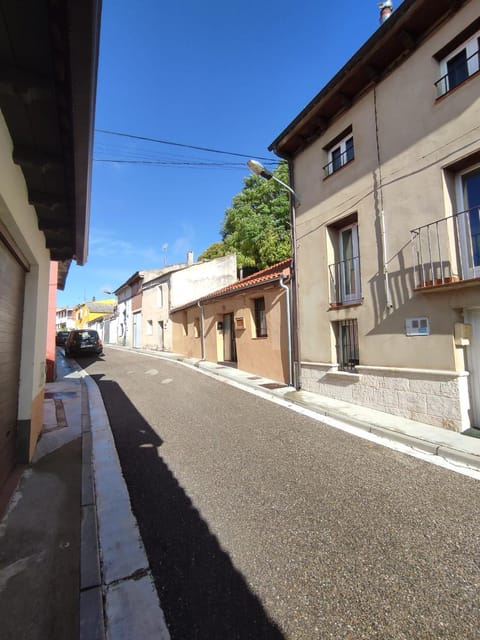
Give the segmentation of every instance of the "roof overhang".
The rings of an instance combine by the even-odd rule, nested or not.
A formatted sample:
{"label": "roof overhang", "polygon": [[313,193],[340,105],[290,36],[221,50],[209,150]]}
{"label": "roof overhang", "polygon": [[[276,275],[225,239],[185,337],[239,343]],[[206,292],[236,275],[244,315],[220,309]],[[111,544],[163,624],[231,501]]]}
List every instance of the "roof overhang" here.
{"label": "roof overhang", "polygon": [[272,143],[268,148],[283,158],[291,159],[306,148],[322,135],[336,118],[351,107],[354,102],[373,86],[378,83],[395,68],[419,46],[433,30],[470,0],[405,0],[332,79]]}
{"label": "roof overhang", "polygon": [[0,1],[0,106],[14,144],[13,159],[22,169],[26,181],[29,201],[36,209],[39,229],[44,233],[51,260],[59,262],[58,287],[63,288],[70,263],[73,258],[80,266],[85,263],[88,251],[89,218],[93,136],[101,8],[101,0],[27,0],[23,2]]}

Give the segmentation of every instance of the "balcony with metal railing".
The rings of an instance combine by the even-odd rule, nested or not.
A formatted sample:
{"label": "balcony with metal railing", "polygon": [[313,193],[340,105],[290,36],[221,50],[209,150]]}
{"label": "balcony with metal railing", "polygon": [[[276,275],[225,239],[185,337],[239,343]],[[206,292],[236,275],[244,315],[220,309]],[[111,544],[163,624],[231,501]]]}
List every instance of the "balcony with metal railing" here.
{"label": "balcony with metal railing", "polygon": [[456,286],[461,283],[470,285],[480,281],[480,206],[435,221],[412,230],[411,235],[414,262],[415,286],[416,290],[435,289]]}
{"label": "balcony with metal railing", "polygon": [[333,156],[330,162],[323,166],[324,175],[325,179],[334,173],[350,162],[354,160],[354,150],[353,145],[348,147],[347,147],[345,151],[339,152]]}
{"label": "balcony with metal railing", "polygon": [[467,57],[466,58],[466,53],[462,58],[461,53],[457,56],[459,59],[449,66],[447,73],[442,76],[435,84],[437,94],[437,98],[439,98],[453,89],[475,74],[478,73],[480,64],[480,51],[477,49],[474,53]]}
{"label": "balcony with metal railing", "polygon": [[361,293],[360,272],[360,257],[354,257],[349,259],[343,260],[329,265],[330,299],[330,306],[334,308],[347,305],[358,304],[362,301]]}

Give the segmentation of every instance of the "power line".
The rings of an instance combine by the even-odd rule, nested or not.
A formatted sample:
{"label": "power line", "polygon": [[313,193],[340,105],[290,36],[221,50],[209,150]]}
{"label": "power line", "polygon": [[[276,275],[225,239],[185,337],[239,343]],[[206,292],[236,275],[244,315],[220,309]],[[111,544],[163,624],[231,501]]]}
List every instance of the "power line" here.
{"label": "power line", "polygon": [[[192,145],[158,139],[113,131],[100,129],[95,129],[96,132],[116,136],[139,140],[180,147],[214,153],[239,157],[248,158],[250,159],[253,156],[244,154],[238,153]],[[268,158],[259,156],[254,156],[258,159],[272,162],[272,157]]]}
{"label": "power line", "polygon": [[[225,167],[244,168],[244,163],[236,162],[207,162],[195,161],[151,160],[129,159],[98,158],[97,158],[93,158],[95,162],[127,164],[144,164],[170,166],[206,166]],[[269,161],[273,165],[277,163]]]}

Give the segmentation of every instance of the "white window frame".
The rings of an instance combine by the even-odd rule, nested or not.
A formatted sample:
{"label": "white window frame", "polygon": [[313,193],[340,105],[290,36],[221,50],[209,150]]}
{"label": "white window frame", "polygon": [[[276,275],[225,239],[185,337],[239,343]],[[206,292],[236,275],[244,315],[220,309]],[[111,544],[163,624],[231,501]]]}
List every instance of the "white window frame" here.
{"label": "white window frame", "polygon": [[[324,168],[326,172],[326,177],[331,175],[350,162],[354,160],[355,156],[355,149],[352,130],[346,136],[337,143],[330,149],[328,150],[327,155],[328,163]],[[348,159],[346,155],[347,149],[347,142],[352,139],[352,157]],[[339,166],[334,167],[334,153],[338,151],[339,153]]]}
{"label": "white window frame", "polygon": [[163,308],[164,304],[163,288],[161,284],[156,287],[156,304],[157,308]]}
{"label": "white window frame", "polygon": [[464,50],[466,53],[468,77],[479,71],[479,49],[480,31],[477,31],[473,36],[453,50],[439,62],[440,76],[439,82],[443,80],[438,88],[439,93],[439,97],[443,96],[461,83],[452,87],[449,86],[448,66],[449,61]]}
{"label": "white window frame", "polygon": [[[360,261],[358,235],[358,223],[355,222],[339,229],[338,234],[338,242],[340,262],[340,274],[341,300],[342,304],[356,302],[361,300],[360,265]],[[352,231],[352,258],[345,258],[344,251],[343,234],[350,230]],[[346,270],[347,267],[346,260],[353,260],[353,281],[349,278],[350,284],[353,284],[354,289],[354,293],[347,293],[347,280],[348,274]]]}
{"label": "white window frame", "polygon": [[468,233],[468,215],[469,205],[466,201],[465,197],[464,182],[465,176],[474,173],[480,173],[480,163],[464,170],[457,175],[455,181],[457,208],[459,236],[460,256],[462,275],[462,279],[471,279],[480,277],[480,265],[474,265],[473,260],[471,240]]}

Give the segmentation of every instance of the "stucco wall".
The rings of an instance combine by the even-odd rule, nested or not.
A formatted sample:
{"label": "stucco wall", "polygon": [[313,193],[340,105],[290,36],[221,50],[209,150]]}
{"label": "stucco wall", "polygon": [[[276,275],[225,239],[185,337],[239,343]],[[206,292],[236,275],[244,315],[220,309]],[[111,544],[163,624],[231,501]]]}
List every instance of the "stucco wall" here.
{"label": "stucco wall", "polygon": [[[285,291],[276,286],[273,288],[264,290],[260,288],[222,298],[204,305],[205,359],[212,362],[223,361],[224,333],[217,325],[223,321],[224,314],[233,313],[235,319],[242,317],[245,329],[235,329],[235,334],[238,368],[245,371],[281,382],[288,382],[289,377],[288,366],[288,343],[286,315]],[[195,323],[201,326],[201,310],[194,306],[171,314],[174,351],[192,357],[201,357],[201,335],[195,336]],[[254,306],[254,299],[263,296],[265,299],[265,305],[268,336],[259,338],[255,337]],[[188,325],[188,333],[185,335],[184,325]]]}
{"label": "stucco wall", "polygon": [[[237,277],[236,268],[236,255],[231,255],[200,263],[181,268],[154,279],[144,285],[142,297],[142,346],[147,349],[160,350],[174,350],[171,324],[170,319],[170,309],[179,306],[183,306],[188,303],[236,281]],[[160,306],[159,293],[159,287],[162,292]]]}
{"label": "stucco wall", "polygon": [[27,445],[25,456],[32,450],[41,427],[41,414],[37,411],[32,415],[32,404],[43,392],[45,381],[46,347],[48,307],[48,291],[50,260],[49,252],[46,248],[44,235],[39,229],[35,210],[28,202],[28,197],[25,181],[20,168],[13,163],[12,158],[13,145],[3,117],[0,112],[0,220],[23,254],[29,265],[29,270],[26,277],[22,335],[18,414],[20,437]]}
{"label": "stucco wall", "polygon": [[[372,90],[329,127],[323,136],[295,160],[295,185],[302,198],[297,217],[299,301],[301,360],[316,362],[333,362],[333,355],[330,326],[332,321],[353,318],[358,320],[361,364],[449,370],[463,370],[464,362],[453,344],[453,325],[461,319],[457,297],[466,305],[478,304],[478,289],[431,295],[414,293],[413,257],[410,230],[445,216],[445,201],[452,200],[445,186],[444,169],[480,147],[472,134],[480,120],[480,78],[476,77],[449,95],[436,102],[434,83],[440,75],[433,55],[478,15],[478,5],[471,2],[377,87],[375,96]],[[332,259],[327,233],[328,225],[354,212],[358,214],[360,263],[363,301],[360,307],[329,311],[329,298],[327,268]],[[324,180],[321,169],[325,145],[350,125],[354,128],[355,160]],[[431,336],[413,339],[405,336],[405,319],[424,315],[430,319]],[[383,271],[380,212],[383,207],[385,217],[387,262],[392,307],[388,310]],[[375,102],[377,110],[381,175],[378,169],[376,141]],[[381,176],[383,189],[378,189]]]}
{"label": "stucco wall", "polygon": [[195,264],[185,269],[172,273],[170,283],[170,307],[174,308],[183,306],[194,300],[226,286],[236,281],[237,277],[236,254],[218,258],[201,263]]}
{"label": "stucco wall", "polygon": [[[454,324],[464,321],[464,309],[480,306],[480,284],[427,293],[415,291],[418,281],[411,230],[461,211],[454,183],[460,167],[478,165],[480,148],[477,132],[480,119],[480,78],[479,73],[437,100],[435,85],[441,74],[435,55],[478,17],[478,3],[470,2],[430,36],[411,56],[334,121],[317,141],[294,160],[295,189],[302,195],[297,212],[297,263],[301,384],[305,389],[455,430],[462,430],[469,426],[469,401],[464,348],[454,345]],[[335,254],[335,231],[331,228],[352,214],[357,216],[361,287],[361,300],[357,306],[331,307],[328,266],[339,259]],[[335,321],[357,320],[360,365],[353,374],[336,371]],[[327,162],[327,145],[352,126],[356,158],[325,179],[322,168]],[[451,275],[460,274],[454,234],[440,230],[438,242]],[[409,318],[428,317],[431,335],[406,336],[405,322]]]}
{"label": "stucco wall", "polygon": [[[171,326],[169,320],[169,274],[150,283],[143,289],[142,298],[142,339],[144,348],[156,350],[172,350]],[[151,323],[151,335],[149,332],[149,323]]]}

